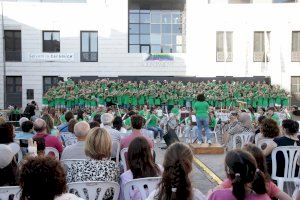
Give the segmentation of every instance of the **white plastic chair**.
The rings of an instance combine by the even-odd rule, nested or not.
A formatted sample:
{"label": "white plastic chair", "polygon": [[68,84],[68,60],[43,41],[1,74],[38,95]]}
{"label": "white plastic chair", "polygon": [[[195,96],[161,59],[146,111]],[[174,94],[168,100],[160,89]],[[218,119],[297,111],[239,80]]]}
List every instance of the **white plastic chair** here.
{"label": "white plastic chair", "polygon": [[[113,191],[113,200],[117,200],[119,196],[120,188],[119,184],[115,182],[107,181],[87,181],[85,182],[75,182],[67,184],[69,192],[72,191],[72,193],[78,194],[81,198],[86,199],[86,196],[85,191],[87,191],[88,199],[91,200],[102,200],[105,195],[106,191],[111,189],[112,187]],[[99,188],[101,189],[100,194],[99,194],[97,199],[96,199],[98,187]]]}
{"label": "white plastic chair", "polygon": [[[125,200],[130,200],[130,191],[132,190],[133,186],[139,191],[141,195],[141,199],[143,200],[147,199],[148,195],[157,188],[158,185],[161,180],[161,177],[149,177],[151,178],[146,178],[134,179],[126,183],[124,188],[124,192]],[[147,188],[147,191],[144,189]]]}
{"label": "white plastic chair", "polygon": [[[257,147],[261,149],[261,150],[264,150],[266,147],[268,145],[274,140],[272,139],[260,139],[262,140],[258,140],[257,143]],[[265,147],[264,149],[263,149],[264,145]]]}
{"label": "white plastic chair", "polygon": [[59,160],[59,153],[57,149],[50,147],[46,147],[45,150],[45,155],[48,155],[50,153],[54,153],[55,157],[55,158]]}
{"label": "white plastic chair", "polygon": [[242,147],[243,147],[244,144],[251,142],[251,141],[254,137],[254,133],[250,132],[242,132],[244,133],[235,134],[233,137],[233,149],[236,149],[237,147],[239,139],[240,139],[241,145],[240,149]]}
{"label": "white plastic chair", "polygon": [[20,189],[21,190],[19,186],[9,186],[7,187],[0,187],[0,199],[3,200],[11,200],[10,195],[14,195],[13,200],[19,200],[20,193]]}
{"label": "white plastic chair", "polygon": [[123,167],[125,173],[126,170],[127,172],[127,165],[126,161],[125,154],[126,153],[128,152],[128,148],[124,148],[120,151],[121,159],[121,163]]}
{"label": "white plastic chair", "polygon": [[16,162],[20,163],[21,161],[22,159],[23,161],[23,154],[21,148],[18,153],[18,161]]}
{"label": "white plastic chair", "polygon": [[300,190],[300,178],[294,178],[294,181],[295,189],[292,196],[294,200],[297,200],[297,196]]}
{"label": "white plastic chair", "polygon": [[[274,149],[273,149],[271,157],[272,157],[272,173],[271,177],[272,179],[277,181],[278,188],[283,191],[284,182],[293,182],[296,176],[298,175],[295,174],[297,165],[297,161],[300,155],[300,147],[296,146],[281,146]],[[282,177],[278,177],[276,173],[277,173],[277,161],[276,156],[278,152],[282,152],[284,156],[285,163],[284,172],[284,176]]]}
{"label": "white plastic chair", "polygon": [[112,144],[112,156],[113,154],[112,158],[116,158],[116,162],[118,165],[120,158],[119,160],[120,154],[120,142],[116,141],[113,141]]}

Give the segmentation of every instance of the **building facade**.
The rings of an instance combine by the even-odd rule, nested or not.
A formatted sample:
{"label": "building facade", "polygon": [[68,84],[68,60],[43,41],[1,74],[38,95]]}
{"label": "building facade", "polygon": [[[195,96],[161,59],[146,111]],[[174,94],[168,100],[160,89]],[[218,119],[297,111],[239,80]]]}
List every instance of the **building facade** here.
{"label": "building facade", "polygon": [[238,77],[269,76],[273,84],[278,84],[292,93],[295,102],[300,99],[300,4],[293,0],[9,0],[1,2],[1,18],[0,35],[4,38],[0,42],[0,108],[4,108],[8,105],[15,104],[25,107],[29,100],[34,99],[41,105],[43,92],[53,84],[60,80],[68,77],[91,76],[107,77],[128,76],[196,76],[200,77],[233,76]]}

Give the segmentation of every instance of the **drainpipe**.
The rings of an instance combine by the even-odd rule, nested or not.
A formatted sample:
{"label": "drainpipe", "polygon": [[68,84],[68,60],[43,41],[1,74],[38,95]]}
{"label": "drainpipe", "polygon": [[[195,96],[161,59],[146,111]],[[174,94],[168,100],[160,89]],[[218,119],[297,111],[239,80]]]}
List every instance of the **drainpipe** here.
{"label": "drainpipe", "polygon": [[5,55],[6,57],[5,52],[5,43],[4,26],[4,21],[3,6],[3,2],[1,2],[2,16],[1,18],[2,22],[2,27],[3,43],[3,50],[2,48],[3,54],[3,93],[4,103],[3,107],[5,110],[7,100],[6,91],[6,68]]}

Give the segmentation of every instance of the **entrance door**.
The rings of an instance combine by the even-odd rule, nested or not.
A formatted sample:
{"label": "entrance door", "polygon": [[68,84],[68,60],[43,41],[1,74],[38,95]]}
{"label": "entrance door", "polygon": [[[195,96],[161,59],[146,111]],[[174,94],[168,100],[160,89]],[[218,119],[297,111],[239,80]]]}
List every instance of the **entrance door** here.
{"label": "entrance door", "polygon": [[291,102],[292,105],[296,105],[300,106],[300,76],[296,76],[298,77],[291,77],[291,93],[292,97]]}
{"label": "entrance door", "polygon": [[22,77],[20,76],[7,76],[6,79],[6,108],[10,105],[15,105],[19,107],[20,109],[22,106]]}

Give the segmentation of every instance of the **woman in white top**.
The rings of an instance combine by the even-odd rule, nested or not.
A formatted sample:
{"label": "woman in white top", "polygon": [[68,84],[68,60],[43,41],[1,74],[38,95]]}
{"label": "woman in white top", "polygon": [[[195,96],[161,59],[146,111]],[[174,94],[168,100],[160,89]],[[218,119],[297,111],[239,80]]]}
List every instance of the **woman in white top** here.
{"label": "woman in white top", "polygon": [[192,170],[193,153],[190,148],[186,145],[182,143],[173,143],[167,150],[165,156],[163,165],[164,171],[162,175],[162,180],[159,184],[157,189],[150,194],[147,200],[183,200],[181,199],[190,200],[206,200],[205,196],[198,190],[193,188],[191,184],[191,179],[190,181],[189,175]]}

